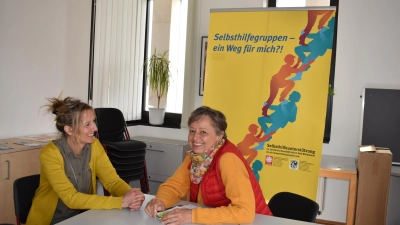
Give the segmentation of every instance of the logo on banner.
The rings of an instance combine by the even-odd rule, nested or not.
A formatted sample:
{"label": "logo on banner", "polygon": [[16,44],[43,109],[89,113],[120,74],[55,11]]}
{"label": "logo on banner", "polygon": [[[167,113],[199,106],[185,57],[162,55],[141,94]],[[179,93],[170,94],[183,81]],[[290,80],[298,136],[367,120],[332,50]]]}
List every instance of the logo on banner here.
{"label": "logo on banner", "polygon": [[298,170],[298,166],[299,164],[298,160],[292,159],[291,158],[290,163],[289,165],[290,169]]}
{"label": "logo on banner", "polygon": [[271,156],[267,155],[265,161],[265,165],[272,166],[273,160],[273,156]]}

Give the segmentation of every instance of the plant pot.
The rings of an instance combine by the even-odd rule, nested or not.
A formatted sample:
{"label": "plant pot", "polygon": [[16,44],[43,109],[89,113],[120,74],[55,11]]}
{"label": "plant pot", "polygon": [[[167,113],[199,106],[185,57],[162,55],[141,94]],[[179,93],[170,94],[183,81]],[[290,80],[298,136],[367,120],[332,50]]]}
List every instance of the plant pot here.
{"label": "plant pot", "polygon": [[153,125],[162,125],[164,122],[165,108],[149,108],[149,123]]}

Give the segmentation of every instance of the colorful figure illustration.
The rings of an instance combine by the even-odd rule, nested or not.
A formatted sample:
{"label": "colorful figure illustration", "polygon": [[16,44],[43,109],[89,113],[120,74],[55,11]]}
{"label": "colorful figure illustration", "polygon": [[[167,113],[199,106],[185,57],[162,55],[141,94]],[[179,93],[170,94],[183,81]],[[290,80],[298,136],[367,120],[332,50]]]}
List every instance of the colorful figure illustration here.
{"label": "colorful figure illustration", "polygon": [[305,44],[305,40],[315,23],[317,18],[317,16],[322,15],[322,16],[319,21],[318,26],[318,30],[321,30],[334,11],[332,10],[309,10],[308,13],[308,19],[307,24],[304,30],[304,32],[300,35],[299,40],[299,44],[303,46],[307,46],[307,44]]}
{"label": "colorful figure illustration", "polygon": [[[296,102],[299,102],[301,95],[298,91],[293,91],[289,96],[289,101],[285,100],[278,105],[271,105],[271,109],[275,110],[270,117],[262,116],[258,118],[259,125],[260,125],[266,135],[272,131],[277,131],[281,128],[284,128],[289,122],[293,122],[292,123],[296,120],[297,110]],[[258,146],[253,149],[257,150],[263,150],[264,148],[265,141],[263,142],[259,142]],[[266,125],[270,123],[270,126]]]}
{"label": "colorful figure illustration", "polygon": [[270,83],[270,94],[266,105],[262,109],[262,115],[269,117],[267,112],[271,105],[275,99],[278,92],[280,88],[284,88],[280,96],[279,101],[282,102],[287,96],[295,85],[294,81],[285,79],[293,73],[296,73],[302,71],[308,67],[314,60],[308,60],[308,62],[304,64],[299,68],[297,68],[299,64],[301,59],[299,58],[297,63],[292,67],[295,60],[295,55],[287,54],[284,59],[285,63],[280,69],[278,73],[272,76]]}
{"label": "colorful figure illustration", "polygon": [[244,156],[248,156],[246,160],[249,165],[251,165],[251,163],[257,155],[258,154],[257,150],[251,148],[251,146],[258,142],[263,142],[270,138],[270,137],[276,132],[272,131],[268,134],[262,137],[260,136],[264,133],[262,129],[261,128],[259,134],[257,134],[258,126],[255,124],[250,124],[248,128],[249,132],[240,143],[237,144],[237,147],[242,154]]}
{"label": "colorful figure illustration", "polygon": [[258,182],[260,181],[260,177],[259,172],[263,167],[263,163],[259,160],[255,160],[253,164],[252,165],[252,170]]}
{"label": "colorful figure illustration", "polygon": [[[299,57],[303,64],[307,64],[310,61],[314,61],[318,57],[324,55],[328,49],[332,49],[333,39],[334,33],[335,17],[332,17],[328,23],[328,27],[324,27],[315,34],[308,34],[307,38],[308,37],[313,39],[305,46],[299,46],[295,47],[295,51],[298,57]],[[297,72],[295,77],[289,79],[295,81],[297,80],[301,80],[302,75],[303,71]],[[304,70],[304,71],[308,71],[309,67]],[[304,53],[309,52],[307,56]]]}

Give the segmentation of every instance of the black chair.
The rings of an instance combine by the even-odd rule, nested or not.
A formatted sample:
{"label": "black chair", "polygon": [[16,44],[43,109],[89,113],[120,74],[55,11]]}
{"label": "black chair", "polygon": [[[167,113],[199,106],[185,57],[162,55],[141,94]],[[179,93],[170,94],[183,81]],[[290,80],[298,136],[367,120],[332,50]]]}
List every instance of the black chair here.
{"label": "black chair", "polygon": [[314,201],[310,199],[300,195],[294,193],[288,192],[281,192],[274,195],[270,200],[268,204],[273,216],[290,219],[308,222],[315,222],[319,209],[319,205]]}
{"label": "black chair", "polygon": [[[128,183],[131,181],[140,180],[141,190],[144,194],[149,192],[149,185],[145,159],[146,145],[144,142],[134,140],[130,140],[130,136],[127,127],[126,122],[122,113],[119,109],[113,108],[96,108],[95,111],[96,117],[96,121],[98,128],[97,136],[104,147],[111,162],[119,176]],[[110,195],[108,191],[104,189],[105,195]]]}
{"label": "black chair", "polygon": [[27,219],[28,214],[31,207],[33,198],[38,187],[40,182],[40,174],[35,174],[37,175],[33,175],[19,178],[14,181],[13,186],[14,203],[16,219],[17,221],[17,225],[20,225],[21,223],[25,224]]}

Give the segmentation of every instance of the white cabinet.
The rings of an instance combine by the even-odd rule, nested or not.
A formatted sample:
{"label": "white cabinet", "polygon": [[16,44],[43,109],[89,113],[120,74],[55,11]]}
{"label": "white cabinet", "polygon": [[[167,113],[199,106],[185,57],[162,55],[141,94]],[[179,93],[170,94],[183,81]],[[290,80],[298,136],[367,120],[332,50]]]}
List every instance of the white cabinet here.
{"label": "white cabinet", "polygon": [[[159,186],[169,178],[176,170],[179,167],[186,156],[186,152],[191,151],[187,141],[174,140],[158,138],[146,137],[138,136],[136,137],[131,137],[132,140],[136,140],[145,142],[147,146],[146,149],[146,163],[149,182],[150,190],[149,194],[155,195],[157,191]],[[139,182],[135,183],[131,186],[139,187]]]}

